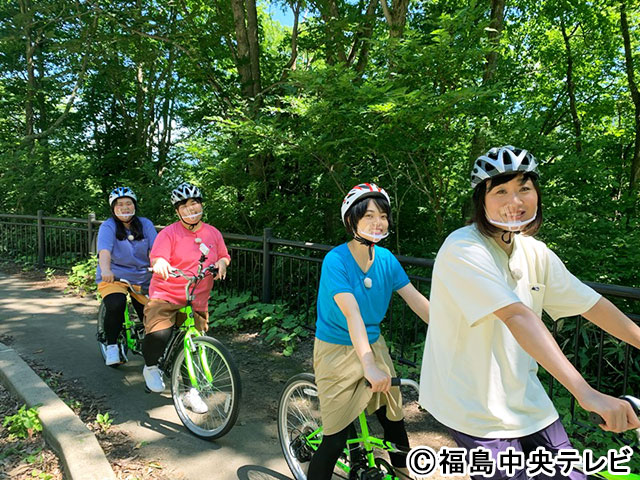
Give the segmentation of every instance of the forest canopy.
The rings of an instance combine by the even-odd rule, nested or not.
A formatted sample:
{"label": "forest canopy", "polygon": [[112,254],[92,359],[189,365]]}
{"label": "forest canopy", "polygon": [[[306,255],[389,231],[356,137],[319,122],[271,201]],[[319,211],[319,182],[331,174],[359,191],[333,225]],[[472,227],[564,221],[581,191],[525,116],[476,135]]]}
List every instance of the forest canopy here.
{"label": "forest canopy", "polygon": [[[640,287],[639,187],[640,179],[639,6],[637,2],[569,0],[328,0],[306,1],[282,0],[270,5],[248,0],[118,0],[1,0],[0,11],[0,212],[84,217],[92,211],[101,219],[109,214],[106,198],[113,187],[127,184],[138,193],[140,213],[160,225],[174,220],[168,191],[182,180],[193,181],[203,189],[208,220],[224,232],[259,234],[269,226],[277,237],[334,244],[346,239],[339,217],[340,200],[351,186],[362,181],[375,181],[391,194],[395,228],[385,244],[396,253],[432,258],[445,237],[469,218],[469,170],[474,159],[492,146],[511,145],[531,151],[540,163],[545,221],[539,236],[561,255],[575,274],[585,279]],[[292,24],[284,26],[269,15],[275,9],[286,13]]]}

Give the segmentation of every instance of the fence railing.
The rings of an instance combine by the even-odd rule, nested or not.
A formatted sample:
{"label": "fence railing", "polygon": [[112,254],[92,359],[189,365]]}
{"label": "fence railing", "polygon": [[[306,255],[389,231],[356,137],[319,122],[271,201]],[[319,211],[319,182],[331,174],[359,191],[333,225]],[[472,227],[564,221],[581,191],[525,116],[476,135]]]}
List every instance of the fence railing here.
{"label": "fence railing", "polygon": [[[285,303],[289,310],[303,318],[310,329],[315,324],[315,303],[323,257],[332,247],[327,245],[274,238],[271,228],[265,228],[262,236],[252,236],[227,233],[223,235],[234,261],[225,281],[216,287],[228,292],[249,292],[264,303]],[[100,222],[91,214],[85,219],[45,217],[40,211],[37,216],[0,214],[0,257],[34,264],[40,267],[67,268],[95,253],[95,242]],[[561,347],[578,368],[597,388],[601,388],[603,375],[607,374],[608,385],[615,385],[610,394],[630,393],[630,385],[636,387],[640,382],[640,356],[631,354],[631,347],[623,344],[579,317],[554,322],[545,319]],[[394,296],[383,326],[385,337],[391,345],[395,356],[408,365],[419,363],[427,328],[411,310]],[[587,283],[619,305],[636,323],[640,323],[640,289],[623,286]],[[433,260],[413,257],[397,256],[415,287],[428,296],[430,288]],[[549,389],[553,397],[555,387],[554,380],[550,379]],[[614,382],[609,381],[614,371],[618,380]]]}

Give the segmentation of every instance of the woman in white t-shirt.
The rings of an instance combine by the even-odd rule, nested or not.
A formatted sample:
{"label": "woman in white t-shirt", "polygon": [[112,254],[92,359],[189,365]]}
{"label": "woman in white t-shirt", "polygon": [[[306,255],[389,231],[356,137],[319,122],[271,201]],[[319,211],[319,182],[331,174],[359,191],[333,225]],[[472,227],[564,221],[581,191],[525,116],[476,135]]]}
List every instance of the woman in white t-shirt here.
{"label": "woman in white t-shirt", "polygon": [[[509,146],[493,149],[476,160],[471,177],[475,212],[471,224],[452,233],[438,252],[433,271],[430,322],[422,365],[420,404],[449,429],[459,446],[469,449],[481,447],[491,450],[493,460],[510,446],[526,455],[540,446],[553,453],[571,447],[556,410],[537,377],[538,362],[566,387],[584,409],[598,413],[606,422],[602,429],[617,432],[640,427],[640,422],[627,402],[598,392],[590,386],[564,355],[541,319],[543,309],[553,318],[581,315],[623,341],[640,349],[640,329],[610,302],[574,277],[547,246],[533,237],[542,224],[542,209],[536,161],[528,151]],[[492,475],[472,478],[510,478],[497,468]],[[519,470],[513,478],[526,478],[526,470]],[[570,478],[585,478],[578,472],[572,472]]]}

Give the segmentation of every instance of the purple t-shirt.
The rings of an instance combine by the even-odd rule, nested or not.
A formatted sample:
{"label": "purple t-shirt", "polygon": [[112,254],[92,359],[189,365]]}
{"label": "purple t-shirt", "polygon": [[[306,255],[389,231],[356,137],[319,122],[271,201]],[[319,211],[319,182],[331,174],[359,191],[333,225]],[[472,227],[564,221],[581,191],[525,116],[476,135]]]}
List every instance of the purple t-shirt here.
{"label": "purple t-shirt", "polygon": [[[116,224],[113,218],[107,219],[99,228],[97,243],[97,251],[108,250],[111,254],[111,270],[116,278],[124,278],[133,284],[148,287],[152,273],[147,270],[149,266],[149,253],[157,235],[156,229],[151,221],[143,217],[138,217],[142,224],[144,238],[140,240],[117,240],[116,235]],[[99,264],[96,273],[96,283],[100,283],[102,279]]]}

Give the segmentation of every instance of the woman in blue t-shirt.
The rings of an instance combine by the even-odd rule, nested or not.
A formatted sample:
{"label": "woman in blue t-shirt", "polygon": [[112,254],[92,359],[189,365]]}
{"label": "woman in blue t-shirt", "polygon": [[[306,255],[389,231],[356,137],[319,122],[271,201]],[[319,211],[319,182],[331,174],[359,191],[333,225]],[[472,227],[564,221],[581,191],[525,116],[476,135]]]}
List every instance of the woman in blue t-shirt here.
{"label": "woman in blue t-shirt", "polygon": [[[314,368],[323,426],[323,440],[310,463],[307,476],[308,480],[328,480],[348,438],[356,435],[353,422],[364,409],[375,413],[383,427],[385,440],[408,447],[408,439],[403,419],[401,394],[398,387],[391,387],[391,376],[396,376],[388,348],[380,332],[380,323],[386,314],[393,291],[397,291],[410,307],[424,322],[428,322],[429,302],[410,282],[401,265],[392,253],[375,244],[387,236],[390,223],[390,199],[386,192],[374,184],[364,183],[352,188],[343,201],[341,215],[348,233],[354,239],[331,250],[323,260],[317,304],[316,338],[314,348]],[[405,455],[391,454],[391,461],[395,469],[407,475]],[[370,382],[372,388],[366,387],[365,378]]]}
{"label": "woman in blue t-shirt", "polygon": [[[152,222],[145,218],[136,216],[137,197],[129,187],[119,187],[110,192],[109,199],[112,216],[101,225],[98,234],[97,246],[99,263],[96,274],[96,282],[106,310],[104,325],[107,346],[105,364],[110,365],[122,363],[116,342],[124,321],[124,312],[126,305],[127,285],[116,279],[127,279],[139,291],[148,290],[151,274],[148,270],[149,264],[149,253],[157,234]],[[131,300],[141,321],[142,320],[146,295],[131,292]]]}

